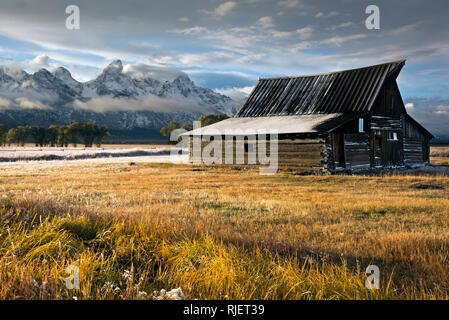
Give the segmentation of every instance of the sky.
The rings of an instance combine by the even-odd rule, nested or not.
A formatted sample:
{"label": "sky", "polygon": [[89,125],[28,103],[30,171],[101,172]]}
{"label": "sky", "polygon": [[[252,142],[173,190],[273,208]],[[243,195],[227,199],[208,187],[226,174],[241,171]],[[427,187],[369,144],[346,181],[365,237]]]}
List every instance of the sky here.
{"label": "sky", "polygon": [[[78,81],[85,81],[95,78],[108,63],[115,59],[121,59],[125,65],[145,64],[155,67],[161,66],[180,69],[188,74],[197,85],[209,88],[236,98],[246,95],[261,77],[304,75],[348,69],[402,59],[408,60],[397,82],[410,112],[420,118],[435,116],[441,123],[437,129],[442,130],[449,122],[449,24],[448,20],[449,2],[444,0],[421,1],[413,0],[366,1],[358,0],[252,0],[236,1],[204,0],[179,1],[169,0],[160,1],[138,0],[119,1],[103,0],[1,0],[0,5],[0,64],[16,64],[30,73],[42,68],[67,67]],[[80,10],[80,30],[66,29],[66,8],[70,5],[77,5]],[[380,29],[367,30],[365,23],[367,18],[366,7],[374,4],[380,9]]]}

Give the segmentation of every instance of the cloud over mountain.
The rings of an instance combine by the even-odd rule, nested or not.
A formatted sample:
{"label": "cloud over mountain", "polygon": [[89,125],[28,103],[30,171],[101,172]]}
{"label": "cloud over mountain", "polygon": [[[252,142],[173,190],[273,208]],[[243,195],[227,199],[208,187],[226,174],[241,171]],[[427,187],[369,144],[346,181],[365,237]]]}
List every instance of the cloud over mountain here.
{"label": "cloud over mountain", "polygon": [[[23,119],[24,110],[43,113],[48,117],[63,123],[73,121],[99,119],[108,123],[108,117],[114,120],[112,125],[121,128],[127,128],[135,126],[149,126],[160,127],[175,118],[181,119],[185,122],[193,121],[200,115],[212,113],[234,113],[239,105],[229,97],[214,91],[196,86],[192,80],[183,72],[177,68],[153,66],[142,64],[128,65],[124,66],[120,60],[115,60],[108,65],[99,76],[88,82],[77,82],[71,75],[70,71],[62,67],[56,68],[52,73],[46,69],[41,69],[33,74],[29,74],[15,66],[0,66],[0,109],[7,119],[13,119],[17,122],[30,119]],[[37,62],[48,63],[47,58],[33,59]],[[124,119],[121,123],[116,117]],[[133,117],[140,120],[129,120]]]}

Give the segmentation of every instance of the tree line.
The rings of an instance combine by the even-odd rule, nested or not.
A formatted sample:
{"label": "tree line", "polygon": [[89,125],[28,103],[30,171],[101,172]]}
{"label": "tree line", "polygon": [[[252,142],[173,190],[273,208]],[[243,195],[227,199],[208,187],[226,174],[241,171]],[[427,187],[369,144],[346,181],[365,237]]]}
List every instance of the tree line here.
{"label": "tree line", "polygon": [[83,123],[75,122],[68,125],[51,125],[47,128],[35,126],[20,126],[6,130],[4,125],[0,124],[0,146],[15,144],[19,146],[24,146],[25,142],[31,140],[36,146],[67,147],[71,143],[75,148],[79,142],[86,147],[90,147],[94,144],[98,147],[100,147],[106,136],[110,135],[109,128],[106,126],[98,126],[90,122]]}
{"label": "tree line", "polygon": [[[229,118],[226,114],[217,114],[219,115],[212,114],[208,114],[210,115],[201,116],[198,120],[199,123],[197,125],[200,127],[204,127]],[[173,121],[169,122],[167,126],[162,128],[159,132],[164,136],[170,137],[170,136],[172,132],[173,131],[177,129],[186,129],[184,130],[189,131],[193,130],[193,125],[191,124],[186,124],[182,126],[177,122]]]}

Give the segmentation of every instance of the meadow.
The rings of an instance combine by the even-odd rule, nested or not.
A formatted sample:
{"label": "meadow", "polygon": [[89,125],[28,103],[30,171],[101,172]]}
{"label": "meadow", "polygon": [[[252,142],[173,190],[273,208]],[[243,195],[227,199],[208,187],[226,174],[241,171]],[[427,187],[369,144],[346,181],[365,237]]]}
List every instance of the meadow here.
{"label": "meadow", "polygon": [[[260,176],[258,170],[237,170],[224,167],[201,167],[160,163],[102,163],[73,161],[65,163],[17,163],[0,165],[0,299],[161,299],[173,297],[164,293],[179,287],[177,298],[193,299],[449,299],[449,177],[447,173],[403,172],[363,175],[306,176],[285,172],[272,176]],[[380,290],[365,289],[365,269],[370,264],[378,265],[381,275]],[[68,290],[60,278],[67,276],[66,267],[76,265],[80,270],[80,290]],[[442,153],[432,153],[433,161],[444,164],[448,158]]]}

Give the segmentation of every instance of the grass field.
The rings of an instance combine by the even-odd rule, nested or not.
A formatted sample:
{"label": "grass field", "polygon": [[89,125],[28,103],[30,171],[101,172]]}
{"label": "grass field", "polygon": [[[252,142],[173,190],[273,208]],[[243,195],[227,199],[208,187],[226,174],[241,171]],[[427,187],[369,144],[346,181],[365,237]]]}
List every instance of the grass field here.
{"label": "grass field", "polygon": [[430,156],[431,154],[431,162],[436,164],[449,165],[449,146],[432,146]]}
{"label": "grass field", "polygon": [[[126,163],[88,163],[76,166],[75,162],[64,164],[12,164],[0,166],[0,193],[3,197],[0,209],[0,299],[147,299],[168,297],[161,290],[181,289],[186,298],[199,299],[449,299],[449,176],[444,174],[422,174],[402,173],[373,176],[300,176],[282,172],[274,176],[260,176],[257,170],[233,170],[225,168],[206,168],[171,164],[141,163],[131,166]],[[365,268],[371,264],[378,265],[381,273],[381,290],[365,289]],[[60,278],[68,276],[65,271],[70,264],[80,267],[80,290],[68,290]],[[441,162],[445,155],[432,154]]]}

